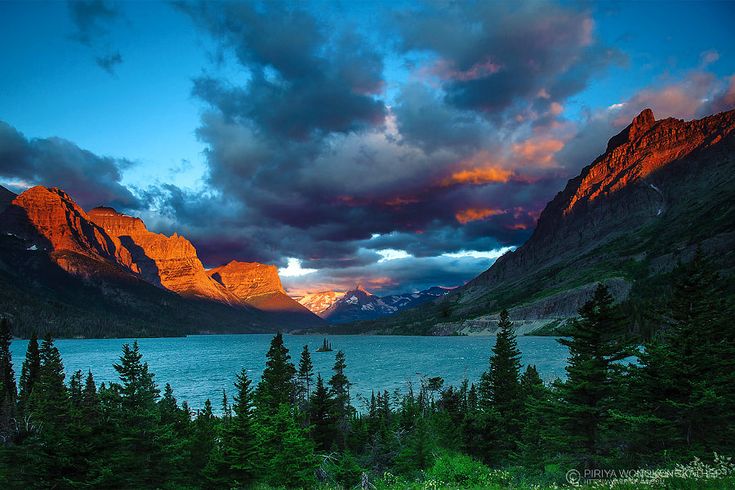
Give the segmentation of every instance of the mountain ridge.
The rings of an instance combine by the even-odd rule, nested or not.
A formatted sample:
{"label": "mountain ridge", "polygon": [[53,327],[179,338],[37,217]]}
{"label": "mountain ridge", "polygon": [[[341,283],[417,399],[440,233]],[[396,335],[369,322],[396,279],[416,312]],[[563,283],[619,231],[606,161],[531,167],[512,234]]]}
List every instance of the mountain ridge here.
{"label": "mountain ridge", "polygon": [[645,109],[625,128],[609,140],[606,151],[583,169],[545,207],[529,240],[517,249],[502,256],[487,270],[452,293],[426,306],[391,317],[346,327],[344,331],[412,334],[493,333],[497,325],[497,312],[508,307],[520,333],[529,333],[563,322],[576,315],[577,310],[589,297],[597,281],[608,284],[618,300],[629,302],[664,294],[658,279],[670,272],[679,260],[687,261],[699,246],[717,261],[725,273],[731,272],[735,264],[735,209],[735,110],[691,121],[670,118],[656,121],[651,109]]}
{"label": "mountain ridge", "polygon": [[[317,325],[323,321],[284,294],[275,266],[256,265],[276,276],[277,285],[269,290],[262,288],[254,299],[243,297],[231,281],[227,286],[215,280],[203,266],[192,243],[175,233],[169,237],[149,231],[141,219],[125,215],[109,207],[98,207],[86,212],[62,189],[35,186],[18,195],[5,190],[2,195],[10,200],[0,215],[0,228],[3,232],[0,242],[0,314],[15,317],[19,332],[42,327],[62,337],[94,328],[96,336],[143,335],[178,335],[200,332],[261,332]],[[67,315],[77,319],[79,325],[62,327],[66,319],[54,318],[53,309],[59,306],[67,310]],[[106,318],[110,332],[100,331],[101,318]],[[97,299],[85,303],[83,296]]]}

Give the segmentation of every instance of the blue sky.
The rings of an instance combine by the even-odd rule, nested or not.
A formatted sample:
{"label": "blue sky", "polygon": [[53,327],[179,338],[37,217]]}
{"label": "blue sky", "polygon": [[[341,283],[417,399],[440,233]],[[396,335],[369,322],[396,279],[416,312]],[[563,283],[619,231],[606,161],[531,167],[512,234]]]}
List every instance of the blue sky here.
{"label": "blue sky", "polygon": [[[528,236],[538,212],[565,182],[602,150],[608,138],[647,104],[658,116],[696,117],[730,102],[735,68],[734,2],[527,3],[516,7],[502,3],[465,2],[450,8],[442,3],[394,2],[219,3],[93,2],[1,2],[0,12],[0,118],[15,141],[24,141],[32,171],[23,167],[23,159],[0,161],[0,181],[17,191],[30,184],[58,185],[89,200],[84,206],[111,203],[90,201],[104,198],[146,219],[150,227],[167,233],[176,230],[190,237],[209,266],[232,258],[301,265],[312,273],[285,279],[294,290],[343,289],[357,280],[384,292],[463,283],[489,266],[495,250],[520,245]],[[54,156],[34,148],[49,138],[60,138],[90,154],[62,157],[71,172],[90,172],[88,182],[66,181],[45,167],[54,165]],[[485,172],[489,167],[507,177],[470,182],[455,177],[459,171]],[[405,251],[387,261],[383,250]],[[483,257],[461,256],[461,251],[485,252]],[[97,193],[74,186],[100,187]],[[96,167],[107,177],[94,177]]]}

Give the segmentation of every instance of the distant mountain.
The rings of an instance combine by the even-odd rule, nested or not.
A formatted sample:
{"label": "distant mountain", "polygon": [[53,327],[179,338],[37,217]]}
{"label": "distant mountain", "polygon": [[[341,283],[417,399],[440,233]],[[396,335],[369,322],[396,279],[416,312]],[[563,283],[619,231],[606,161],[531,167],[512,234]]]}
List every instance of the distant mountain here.
{"label": "distant mountain", "polygon": [[233,260],[226,265],[208,270],[208,275],[224,287],[231,294],[234,301],[239,304],[254,307],[262,311],[277,313],[284,319],[288,319],[294,324],[313,324],[316,315],[286,294],[281,283],[276,266],[253,262],[247,263]]}
{"label": "distant mountain", "polygon": [[307,307],[311,306],[312,310],[330,323],[335,324],[379,318],[384,316],[391,315],[403,310],[414,307],[447,294],[452,289],[440,287],[434,287],[418,292],[378,297],[359,285],[354,289],[345,293],[329,292],[324,292],[304,296],[299,302]]}
{"label": "distant mountain", "polygon": [[[646,109],[609,142],[606,151],[567,184],[543,210],[534,233],[523,246],[500,257],[491,268],[461,288],[438,300],[400,314],[350,327],[349,331],[368,331],[390,333],[434,334],[493,332],[497,325],[497,312],[507,307],[520,332],[549,331],[575,315],[578,308],[587,300],[598,281],[607,283],[618,300],[629,302],[627,310],[634,313],[664,300],[667,293],[665,278],[678,262],[689,260],[698,246],[717,263],[722,274],[731,275],[735,266],[735,110],[688,122],[672,118],[656,121],[652,111]],[[645,327],[645,320],[638,318],[636,322]]]}
{"label": "distant mountain", "polygon": [[307,294],[298,299],[299,303],[314,313],[320,316],[325,311],[344,295],[344,292],[330,291],[324,291],[320,292]]}
{"label": "distant mountain", "polygon": [[200,332],[262,332],[319,325],[322,320],[286,296],[280,284],[275,267],[258,264],[232,263],[209,272],[205,270],[192,243],[176,234],[170,237],[148,231],[142,220],[119,213],[111,208],[96,208],[87,213],[63,190],[36,186],[14,197],[5,188],[0,196],[13,197],[0,215],[0,315],[12,317],[17,335],[28,335],[33,329],[41,332],[52,330],[56,336],[121,336],[176,335]]}

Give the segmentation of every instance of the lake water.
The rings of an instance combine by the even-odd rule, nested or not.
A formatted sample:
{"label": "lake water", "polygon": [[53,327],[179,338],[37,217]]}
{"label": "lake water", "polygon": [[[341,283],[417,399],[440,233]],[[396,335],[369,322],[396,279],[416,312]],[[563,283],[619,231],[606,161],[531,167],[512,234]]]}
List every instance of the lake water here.
{"label": "lake water", "polygon": [[[409,381],[417,387],[421,378],[439,376],[445,379],[445,385],[458,385],[466,378],[475,383],[486,368],[495,337],[330,336],[334,352],[324,353],[314,352],[322,343],[323,336],[298,336],[284,335],[284,341],[296,366],[304,344],[309,344],[315,371],[327,380],[330,376],[336,350],[345,351],[348,368],[345,372],[352,383],[353,404],[360,407],[359,397],[370,397],[371,390],[406,391]],[[242,367],[246,368],[255,385],[260,377],[272,335],[212,335],[177,338],[139,338],[140,349],[159,386],[170,383],[179,402],[187,400],[192,408],[201,408],[207,398],[211,399],[215,409],[219,409],[223,388],[232,396],[234,376]],[[133,339],[63,339],[55,342],[62,356],[67,373],[91,370],[97,383],[119,381],[112,365],[119,360],[123,343],[131,343]],[[521,337],[517,338],[524,365],[535,364],[541,376],[548,382],[563,376],[569,350],[550,337]],[[14,340],[11,348],[15,371],[19,377],[28,340]]]}

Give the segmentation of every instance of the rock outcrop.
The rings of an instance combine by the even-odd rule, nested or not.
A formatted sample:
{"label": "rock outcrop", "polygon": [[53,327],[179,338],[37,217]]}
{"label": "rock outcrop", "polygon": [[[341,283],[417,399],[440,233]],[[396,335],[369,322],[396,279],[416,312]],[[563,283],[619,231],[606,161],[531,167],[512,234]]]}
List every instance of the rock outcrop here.
{"label": "rock outcrop", "polygon": [[257,263],[238,262],[234,260],[225,265],[211,269],[207,272],[211,278],[220,284],[234,297],[234,301],[240,304],[252,306],[263,311],[287,313],[300,316],[312,322],[316,319],[316,315],[287,295],[281,283],[276,266]]}
{"label": "rock outcrop", "polygon": [[83,209],[76,204],[65,192],[59,189],[37,186],[29,189],[13,199],[1,216],[6,232],[28,241],[32,250],[44,250],[50,253],[60,267],[70,272],[89,274],[88,270],[77,269],[77,261],[73,260],[73,256],[63,252],[71,252],[96,261],[119,265],[131,272],[136,273],[140,271],[134,263],[131,255],[118,238],[109,235],[101,228],[93,223]]}
{"label": "rock outcrop", "polygon": [[141,219],[122,214],[109,207],[98,207],[89,211],[90,219],[109,234],[119,240],[129,252],[142,277],[147,281],[186,297],[195,297],[227,303],[236,303],[236,298],[208,275],[197,255],[195,247],[185,238],[175,233],[171,237],[149,231]]}
{"label": "rock outcrop", "polygon": [[574,306],[581,304],[596,283],[606,282],[619,300],[636,301],[641,292],[654,287],[657,295],[661,293],[659,276],[668,272],[680,261],[688,260],[698,246],[716,261],[722,273],[730,274],[735,267],[735,110],[691,121],[670,118],[657,121],[651,110],[645,109],[629,125],[609,140],[606,151],[585,168],[545,207],[529,240],[519,248],[500,257],[492,267],[464,286],[427,306],[362,327],[367,331],[402,333],[450,333],[505,308],[511,310],[519,322],[561,321],[574,315]]}

